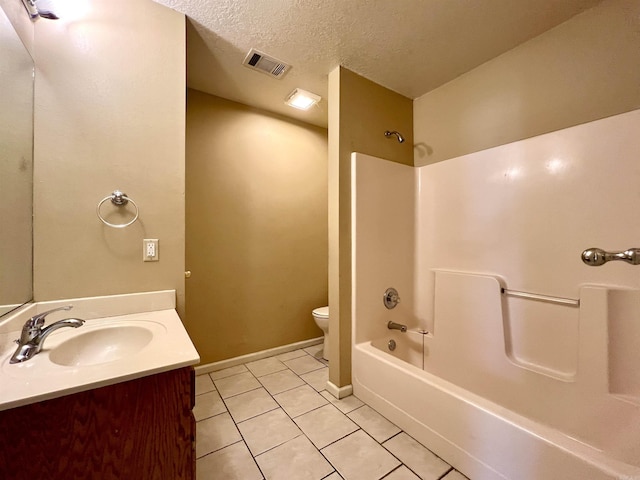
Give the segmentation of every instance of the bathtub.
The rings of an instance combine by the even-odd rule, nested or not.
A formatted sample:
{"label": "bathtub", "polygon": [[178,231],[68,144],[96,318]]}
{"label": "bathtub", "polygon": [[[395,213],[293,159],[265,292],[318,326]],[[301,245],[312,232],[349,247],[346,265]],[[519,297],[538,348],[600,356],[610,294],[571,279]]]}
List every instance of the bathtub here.
{"label": "bathtub", "polygon": [[[352,382],[354,393],[472,480],[640,480],[640,269],[617,263],[601,268],[585,267],[578,254],[590,244],[626,245],[629,238],[638,238],[638,225],[621,216],[608,215],[637,203],[637,175],[592,176],[605,165],[613,148],[619,155],[615,160],[633,163],[638,144],[639,111],[416,168],[357,153],[352,154],[351,257]],[[389,286],[397,290],[403,302],[388,310],[380,299]],[[561,159],[567,169],[562,176],[549,170],[550,159]],[[408,326],[406,333],[386,329],[389,321]],[[395,350],[387,347],[393,339]]]}
{"label": "bathtub", "polygon": [[[538,419],[533,419],[430,372],[429,353],[438,337],[415,329],[411,329],[405,333],[390,330],[374,340],[352,344],[352,377],[354,394],[371,406],[450,464],[473,480],[507,479],[512,480],[640,480],[640,458],[635,457],[637,444],[640,440],[640,430],[636,430],[630,447],[632,451],[611,453],[588,443],[584,438],[577,438]],[[630,403],[625,414],[637,412],[637,405]],[[394,350],[389,349],[389,341],[394,341]],[[549,381],[560,381],[549,377]],[[574,382],[563,382],[570,386]]]}
{"label": "bathtub", "polygon": [[[601,451],[551,428],[530,420],[408,363],[381,349],[391,338],[386,337],[373,341],[355,345],[352,353],[354,394],[473,480],[515,479],[530,480],[640,480],[640,468],[615,460]],[[394,335],[398,351],[410,351],[399,335]]]}

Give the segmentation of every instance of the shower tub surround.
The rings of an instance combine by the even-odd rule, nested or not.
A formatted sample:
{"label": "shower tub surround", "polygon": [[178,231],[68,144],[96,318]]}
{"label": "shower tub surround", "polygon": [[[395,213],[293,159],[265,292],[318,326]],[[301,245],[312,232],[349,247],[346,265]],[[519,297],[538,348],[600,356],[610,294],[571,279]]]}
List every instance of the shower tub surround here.
{"label": "shower tub surround", "polygon": [[[640,246],[640,223],[626,213],[639,210],[640,111],[635,111],[419,168],[408,167],[361,154],[353,154],[353,379],[354,393],[472,479],[625,479],[640,480],[640,267],[614,261],[598,268],[582,264],[580,253],[591,246],[615,251]],[[398,289],[402,302],[392,310],[385,309],[381,296],[388,286]],[[508,295],[512,291],[548,296],[542,300]],[[406,333],[386,329],[389,321],[409,326]],[[389,340],[395,340],[396,349],[388,349]]]}

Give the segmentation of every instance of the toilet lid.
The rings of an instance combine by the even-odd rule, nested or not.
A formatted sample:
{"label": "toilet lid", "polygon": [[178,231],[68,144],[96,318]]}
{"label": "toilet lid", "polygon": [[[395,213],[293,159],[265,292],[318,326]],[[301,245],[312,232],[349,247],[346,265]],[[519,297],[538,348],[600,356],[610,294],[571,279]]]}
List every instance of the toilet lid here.
{"label": "toilet lid", "polygon": [[320,307],[313,310],[313,315],[314,315],[321,318],[329,318],[329,308],[330,307],[326,306],[324,307]]}

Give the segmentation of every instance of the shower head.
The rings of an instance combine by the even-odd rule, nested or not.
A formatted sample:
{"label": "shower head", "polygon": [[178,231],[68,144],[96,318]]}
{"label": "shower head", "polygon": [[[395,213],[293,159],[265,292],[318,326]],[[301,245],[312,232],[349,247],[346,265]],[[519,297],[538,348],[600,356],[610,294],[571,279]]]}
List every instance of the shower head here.
{"label": "shower head", "polygon": [[403,143],[405,140],[404,138],[399,132],[395,131],[385,131],[384,133],[385,137],[389,138],[390,137],[394,135],[396,136],[399,143]]}
{"label": "shower head", "polygon": [[40,17],[52,20],[56,20],[60,18],[54,13],[55,5],[53,4],[53,0],[22,0],[23,3],[31,19],[35,20]]}

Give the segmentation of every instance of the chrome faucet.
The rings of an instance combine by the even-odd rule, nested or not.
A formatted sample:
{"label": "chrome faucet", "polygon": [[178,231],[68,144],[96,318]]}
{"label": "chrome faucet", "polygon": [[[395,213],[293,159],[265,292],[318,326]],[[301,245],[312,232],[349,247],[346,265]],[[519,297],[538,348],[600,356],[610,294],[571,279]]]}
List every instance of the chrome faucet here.
{"label": "chrome faucet", "polygon": [[84,320],[73,318],[63,319],[44,328],[44,324],[46,316],[54,312],[63,310],[67,311],[74,307],[71,305],[53,309],[36,315],[27,320],[22,329],[20,339],[14,341],[19,345],[10,360],[11,364],[27,361],[41,351],[44,341],[48,335],[59,328],[68,327],[78,328],[84,324]]}
{"label": "chrome faucet", "polygon": [[401,332],[405,332],[408,330],[407,329],[406,325],[400,324],[390,321],[389,321],[387,325],[387,328],[391,330],[400,330]]}

